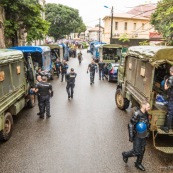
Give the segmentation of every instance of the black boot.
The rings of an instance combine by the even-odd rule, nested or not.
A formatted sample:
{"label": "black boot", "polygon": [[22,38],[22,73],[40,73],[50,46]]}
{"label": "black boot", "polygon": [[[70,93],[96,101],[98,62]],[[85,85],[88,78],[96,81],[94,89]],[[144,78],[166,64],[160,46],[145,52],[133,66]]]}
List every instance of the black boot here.
{"label": "black boot", "polygon": [[127,152],[123,152],[122,154],[123,158],[123,160],[126,164],[128,161],[129,156],[130,157],[134,157],[135,155],[134,156],[134,152],[135,151],[131,150]]}
{"label": "black boot", "polygon": [[163,126],[162,128],[161,126],[161,131],[162,129],[165,133],[169,133],[169,128],[167,126]]}
{"label": "black boot", "polygon": [[145,167],[142,165],[143,155],[139,155],[138,157],[137,155],[137,159],[135,163],[135,167],[140,170],[143,171],[145,171]]}
{"label": "black boot", "polygon": [[123,159],[123,160],[126,164],[128,161],[128,157],[126,157],[126,153],[124,152],[122,153]]}

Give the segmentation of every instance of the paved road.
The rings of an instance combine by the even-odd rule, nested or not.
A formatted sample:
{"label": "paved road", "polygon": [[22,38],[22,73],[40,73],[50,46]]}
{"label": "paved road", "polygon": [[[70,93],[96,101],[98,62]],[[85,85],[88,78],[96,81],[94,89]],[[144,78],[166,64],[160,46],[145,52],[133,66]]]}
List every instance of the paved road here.
{"label": "paved road", "polygon": [[[54,96],[51,100],[51,118],[47,120],[40,120],[36,114],[38,111],[37,105],[35,108],[22,111],[19,116],[15,118],[15,125],[12,138],[7,142],[3,144],[0,144],[0,173],[136,173],[140,172],[134,166],[134,158],[130,159],[127,165],[123,163],[121,155],[122,151],[131,149],[132,145],[128,140],[127,124],[130,118],[130,110],[123,112],[116,108],[114,101],[114,95],[116,86],[115,83],[109,83],[106,81],[98,81],[98,73],[94,85],[90,87],[89,80],[89,74],[86,73],[87,66],[91,59],[84,49],[84,60],[81,65],[78,65],[77,59],[71,59],[69,63],[70,67],[74,67],[78,75],[77,77],[75,91],[74,100],[68,101],[65,88],[66,84],[65,82],[61,83],[59,79],[57,78],[52,82],[54,90]],[[159,152],[154,149],[150,140],[146,149],[146,154],[144,158],[144,164],[148,173],[169,172],[173,172],[173,167],[163,168],[166,166],[173,166],[173,157]]]}

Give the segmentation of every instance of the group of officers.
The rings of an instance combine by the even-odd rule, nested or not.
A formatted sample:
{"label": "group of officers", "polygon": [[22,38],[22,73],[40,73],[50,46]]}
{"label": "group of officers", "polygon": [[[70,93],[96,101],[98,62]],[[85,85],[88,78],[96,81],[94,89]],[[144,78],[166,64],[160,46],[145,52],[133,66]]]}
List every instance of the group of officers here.
{"label": "group of officers", "polygon": [[[140,109],[134,112],[129,124],[128,123],[129,135],[129,141],[134,143],[133,144],[133,149],[122,153],[123,159],[123,160],[126,164],[128,162],[128,158],[133,157],[137,157],[137,159],[135,163],[135,167],[142,171],[145,171],[145,167],[142,164],[143,157],[145,152],[146,140],[148,138],[149,134],[149,128],[150,124],[149,123],[148,112],[150,109],[150,104],[146,101],[142,101]],[[37,78],[37,83],[34,91],[37,93],[38,99],[39,112],[38,115],[42,118],[44,119],[44,115],[46,111],[46,117],[49,118],[51,117],[50,112],[50,99],[53,95],[52,85],[49,83],[47,83],[47,79],[46,76],[42,76],[38,75]],[[58,78],[61,72],[62,77],[61,80],[62,82],[65,76],[67,84],[66,88],[68,96],[68,99],[73,99],[73,96],[75,84],[75,79],[77,75],[72,67],[69,73],[67,73],[68,65],[65,60],[61,63],[57,58],[56,64],[55,62],[57,74]],[[170,76],[166,81],[165,79],[164,89],[169,91],[168,92],[169,97],[168,100],[168,112],[167,117],[165,121],[165,125],[162,129],[166,132],[168,132],[171,127],[173,119],[173,67],[171,67],[170,70]],[[90,85],[94,84],[95,71],[96,73],[99,66],[99,79],[105,80],[104,79],[104,67],[105,65],[101,59],[97,66],[93,59],[92,61],[88,66],[87,73],[90,72]]]}

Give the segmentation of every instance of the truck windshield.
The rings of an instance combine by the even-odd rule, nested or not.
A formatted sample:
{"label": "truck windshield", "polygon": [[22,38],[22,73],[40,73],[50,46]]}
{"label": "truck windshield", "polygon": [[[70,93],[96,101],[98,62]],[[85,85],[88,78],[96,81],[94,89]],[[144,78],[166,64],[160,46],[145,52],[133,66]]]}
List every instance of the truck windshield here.
{"label": "truck windshield", "polygon": [[51,62],[50,51],[46,51],[48,52],[44,52],[43,55],[43,70],[49,71],[50,70]]}

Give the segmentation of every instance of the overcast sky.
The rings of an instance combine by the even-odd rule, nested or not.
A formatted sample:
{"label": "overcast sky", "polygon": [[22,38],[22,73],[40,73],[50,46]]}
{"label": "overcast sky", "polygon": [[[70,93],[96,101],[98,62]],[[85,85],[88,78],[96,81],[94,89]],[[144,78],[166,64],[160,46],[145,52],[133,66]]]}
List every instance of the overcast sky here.
{"label": "overcast sky", "polygon": [[116,13],[120,13],[128,11],[133,7],[137,5],[146,3],[147,2],[156,3],[158,0],[117,0],[46,0],[46,3],[58,3],[69,6],[71,7],[79,10],[80,15],[83,19],[84,23],[88,26],[93,26],[96,24],[98,24],[98,19],[101,18],[101,20],[104,16],[109,15],[110,15],[110,9],[104,8],[104,5],[111,7],[113,6],[115,10],[113,11]]}

